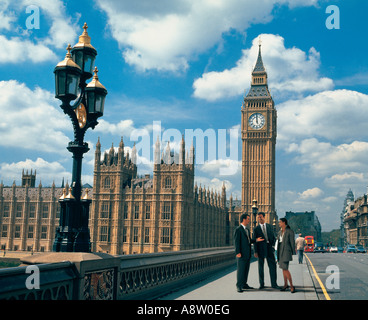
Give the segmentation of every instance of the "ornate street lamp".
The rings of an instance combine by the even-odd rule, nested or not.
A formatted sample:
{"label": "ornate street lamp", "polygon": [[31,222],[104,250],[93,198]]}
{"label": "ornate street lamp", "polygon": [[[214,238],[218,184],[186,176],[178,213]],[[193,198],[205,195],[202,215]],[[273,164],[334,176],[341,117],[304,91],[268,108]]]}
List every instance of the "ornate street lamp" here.
{"label": "ornate street lamp", "polygon": [[258,211],[257,202],[256,198],[255,200],[254,198],[252,207],[253,219],[253,230],[255,229],[257,222],[256,220]]}
{"label": "ornate street lamp", "polygon": [[[90,252],[91,245],[88,225],[89,213],[89,206],[91,201],[88,197],[88,190],[82,199],[82,190],[81,179],[83,154],[89,151],[88,145],[84,140],[85,131],[89,128],[94,129],[98,123],[97,119],[103,115],[105,98],[107,94],[107,90],[99,81],[97,74],[98,71],[96,67],[93,69],[95,59],[97,52],[90,42],[90,38],[87,32],[88,25],[85,23],[83,27],[84,31],[79,38],[79,41],[73,48],[68,44],[66,58],[56,66],[54,71],[55,75],[55,97],[59,99],[62,103],[60,107],[70,118],[72,122],[74,131],[74,141],[69,142],[67,149],[73,154],[72,182],[69,190],[64,190],[62,195],[59,200],[60,206],[60,223],[57,229],[52,251],[60,252]],[[92,81],[87,85],[86,80],[92,77],[92,72],[95,72]],[[76,100],[72,105],[69,102]]]}

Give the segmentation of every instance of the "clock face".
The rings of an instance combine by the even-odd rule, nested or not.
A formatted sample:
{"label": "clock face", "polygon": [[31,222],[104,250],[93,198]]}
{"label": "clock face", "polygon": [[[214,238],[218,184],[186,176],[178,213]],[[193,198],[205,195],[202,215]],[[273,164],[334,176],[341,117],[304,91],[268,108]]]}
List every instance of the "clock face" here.
{"label": "clock face", "polygon": [[87,113],[84,105],[81,103],[77,108],[75,111],[77,116],[78,121],[80,128],[83,128],[86,124],[87,117]]}
{"label": "clock face", "polygon": [[260,113],[253,113],[249,118],[248,122],[251,128],[259,130],[258,129],[264,128],[263,127],[265,123],[265,119],[264,116]]}

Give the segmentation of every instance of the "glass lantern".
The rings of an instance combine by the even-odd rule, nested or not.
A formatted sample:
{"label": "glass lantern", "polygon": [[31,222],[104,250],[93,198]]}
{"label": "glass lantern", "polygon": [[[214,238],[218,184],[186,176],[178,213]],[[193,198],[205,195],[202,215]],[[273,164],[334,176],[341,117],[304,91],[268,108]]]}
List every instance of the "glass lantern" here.
{"label": "glass lantern", "polygon": [[68,51],[64,60],[59,63],[54,69],[55,77],[55,90],[56,94],[55,95],[57,99],[69,101],[76,99],[78,95],[78,90],[80,79],[81,74],[81,70],[79,66],[75,64],[71,57],[70,51],[71,49],[70,44],[67,49]]}
{"label": "glass lantern", "polygon": [[93,79],[87,86],[85,90],[88,108],[88,113],[91,115],[96,115],[96,117],[99,117],[103,115],[105,98],[107,94],[107,91],[105,87],[100,83],[97,75],[98,71],[97,67],[95,67],[94,72],[95,73]]}
{"label": "glass lantern", "polygon": [[97,53],[96,49],[90,43],[91,39],[87,32],[88,25],[85,23],[83,27],[84,31],[80,37],[79,35],[79,42],[72,48],[71,52],[74,62],[79,66],[82,71],[82,76],[84,79],[88,79],[92,76],[93,72],[93,68],[95,60]]}

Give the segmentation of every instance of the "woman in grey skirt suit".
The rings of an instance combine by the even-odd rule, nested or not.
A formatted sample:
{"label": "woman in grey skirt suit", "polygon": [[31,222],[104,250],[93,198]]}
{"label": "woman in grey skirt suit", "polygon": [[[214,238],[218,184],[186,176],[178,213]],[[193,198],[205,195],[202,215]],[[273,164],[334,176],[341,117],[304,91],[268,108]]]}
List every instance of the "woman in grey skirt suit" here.
{"label": "woman in grey skirt suit", "polygon": [[292,293],[296,292],[292,282],[292,278],[290,273],[288,269],[289,265],[289,261],[293,261],[293,255],[295,252],[295,238],[294,233],[289,226],[286,218],[281,218],[279,221],[280,230],[277,237],[278,242],[277,251],[277,258],[279,265],[283,272],[284,282],[284,287],[282,287],[281,291],[285,291],[288,287],[288,282],[289,280],[291,294]]}

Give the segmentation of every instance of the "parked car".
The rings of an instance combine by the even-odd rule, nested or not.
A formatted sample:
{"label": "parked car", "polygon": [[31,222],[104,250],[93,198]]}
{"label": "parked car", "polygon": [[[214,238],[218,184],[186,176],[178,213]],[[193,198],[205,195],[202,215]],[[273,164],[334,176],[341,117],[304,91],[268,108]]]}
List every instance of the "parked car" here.
{"label": "parked car", "polygon": [[344,252],[344,248],[342,247],[338,247],[338,253],[343,253]]}
{"label": "parked car", "polygon": [[357,253],[357,250],[355,245],[348,245],[346,249],[346,253]]}
{"label": "parked car", "polygon": [[315,244],[314,251],[312,252],[316,253],[320,252],[325,253],[326,251],[325,247],[324,247],[323,243],[319,242],[316,242]]}
{"label": "parked car", "polygon": [[367,252],[365,248],[361,246],[360,246],[356,248],[356,252],[359,253],[366,253]]}
{"label": "parked car", "polygon": [[330,252],[333,253],[337,253],[338,252],[338,248],[336,246],[332,246],[331,248],[330,246]]}

